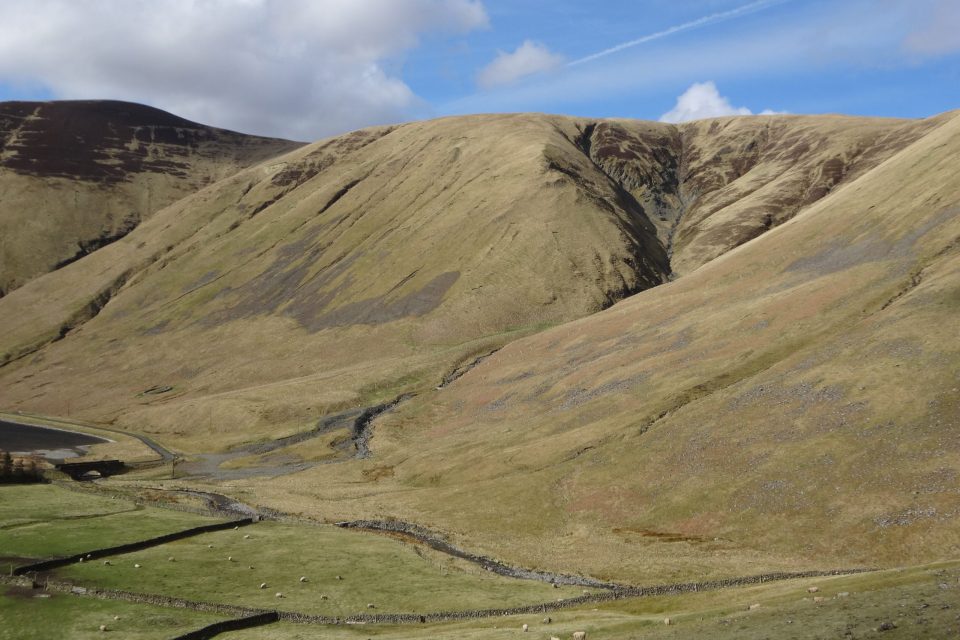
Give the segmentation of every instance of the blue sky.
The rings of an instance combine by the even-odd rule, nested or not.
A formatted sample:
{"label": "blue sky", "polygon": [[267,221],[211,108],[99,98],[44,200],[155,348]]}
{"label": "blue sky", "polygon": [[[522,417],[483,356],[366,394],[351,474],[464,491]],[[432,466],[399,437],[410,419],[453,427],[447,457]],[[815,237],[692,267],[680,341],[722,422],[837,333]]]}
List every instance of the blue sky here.
{"label": "blue sky", "polygon": [[116,98],[147,103],[205,123],[257,133],[309,140],[373,124],[466,113],[532,111],[588,116],[678,120],[737,113],[788,112],[923,117],[960,107],[960,0],[611,0],[601,3],[559,0],[169,0],[0,0],[0,99]]}

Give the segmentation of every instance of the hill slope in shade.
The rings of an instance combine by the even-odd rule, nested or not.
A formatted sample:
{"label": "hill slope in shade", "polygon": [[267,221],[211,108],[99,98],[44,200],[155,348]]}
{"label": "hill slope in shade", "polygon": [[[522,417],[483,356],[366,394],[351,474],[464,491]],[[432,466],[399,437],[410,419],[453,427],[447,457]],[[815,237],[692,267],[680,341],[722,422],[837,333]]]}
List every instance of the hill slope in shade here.
{"label": "hill slope in shade", "polygon": [[162,111],[136,104],[112,101],[61,101],[53,102],[0,102],[0,257],[0,296],[35,277],[60,267],[122,237],[148,216],[195,190],[249,166],[299,147],[299,143],[245,135],[198,124]]}
{"label": "hill slope in shade", "polygon": [[[208,452],[241,442],[289,435],[323,413],[390,400],[405,391],[420,393],[374,423],[371,457],[317,466],[293,475],[231,482],[265,503],[326,518],[398,516],[449,532],[470,547],[523,564],[631,581],[797,567],[884,563],[956,553],[960,454],[956,331],[960,181],[953,168],[960,149],[960,119],[949,114],[922,121],[787,116],[721,119],[681,125],[534,115],[473,116],[369,129],[315,143],[207,186],[155,214],[121,239],[0,299],[0,403],[5,407],[105,421],[144,431],[185,452]],[[438,385],[455,367],[502,347],[450,384]]]}

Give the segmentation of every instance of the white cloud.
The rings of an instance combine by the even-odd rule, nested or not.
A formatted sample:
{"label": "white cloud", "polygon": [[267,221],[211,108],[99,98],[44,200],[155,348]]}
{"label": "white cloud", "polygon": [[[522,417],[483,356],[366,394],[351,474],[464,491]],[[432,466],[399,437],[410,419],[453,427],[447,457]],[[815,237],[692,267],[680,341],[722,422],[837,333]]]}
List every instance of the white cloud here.
{"label": "white cloud", "polygon": [[511,84],[523,77],[557,68],[565,61],[563,56],[552,52],[543,44],[532,41],[526,39],[513,53],[499,52],[496,58],[478,73],[478,84],[484,88],[489,88]]}
{"label": "white cloud", "polygon": [[42,0],[0,0],[0,82],[46,85],[57,98],[115,98],[147,103],[198,121],[252,133],[278,135],[307,140],[363,126],[406,119],[421,103],[403,80],[389,70],[390,62],[417,44],[422,33],[462,33],[487,26],[488,20],[481,0],[139,0],[110,1]]}
{"label": "white cloud", "polygon": [[911,53],[923,55],[941,55],[960,51],[960,4],[955,0],[938,0],[932,10],[928,12],[928,19],[920,26],[906,36],[903,43],[904,48]]}
{"label": "white cloud", "polygon": [[[682,94],[678,97],[675,107],[660,117],[661,122],[677,123],[716,117],[743,115],[753,115],[752,111],[745,107],[734,107],[726,97],[721,96],[714,82],[709,81],[702,83],[694,83]],[[778,112],[767,109],[762,111],[759,115],[773,115],[785,112]]]}

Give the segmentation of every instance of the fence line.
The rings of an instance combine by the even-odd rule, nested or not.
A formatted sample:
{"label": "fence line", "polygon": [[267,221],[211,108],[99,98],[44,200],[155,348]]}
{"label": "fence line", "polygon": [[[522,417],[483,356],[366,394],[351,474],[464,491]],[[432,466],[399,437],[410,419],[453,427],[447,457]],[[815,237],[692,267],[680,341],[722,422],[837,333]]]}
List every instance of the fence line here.
{"label": "fence line", "polygon": [[13,570],[13,575],[17,576],[49,570],[86,560],[90,560],[139,550],[198,535],[205,533],[249,525],[254,522],[254,518],[245,518],[237,520],[200,526],[147,539],[110,547],[91,550],[65,557],[54,558],[18,567]]}
{"label": "fence line", "polygon": [[207,640],[221,633],[257,627],[276,622],[280,619],[277,612],[273,611],[226,620],[210,624],[200,629],[177,636],[172,640]]}
{"label": "fence line", "polygon": [[203,602],[168,596],[78,586],[71,583],[48,580],[42,583],[22,577],[0,577],[0,583],[14,584],[83,596],[207,612],[219,613],[246,618],[275,613],[277,619],[295,623],[329,625],[358,623],[375,624],[403,624],[451,621],[528,614],[540,614],[585,605],[634,598],[667,595],[713,590],[801,578],[849,575],[876,571],[876,569],[836,569],[830,570],[795,572],[779,572],[708,581],[633,587],[574,597],[557,601],[505,608],[446,611],[427,613],[403,613],[359,614],[344,616],[331,616],[290,611],[270,610],[244,606]]}

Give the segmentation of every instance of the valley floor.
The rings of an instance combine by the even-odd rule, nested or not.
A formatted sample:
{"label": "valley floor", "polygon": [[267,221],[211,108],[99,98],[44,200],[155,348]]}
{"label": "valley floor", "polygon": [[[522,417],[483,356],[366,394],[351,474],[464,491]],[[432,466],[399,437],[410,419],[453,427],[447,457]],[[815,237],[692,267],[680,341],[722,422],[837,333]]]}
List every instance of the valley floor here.
{"label": "valley floor", "polygon": [[[166,638],[219,621],[265,610],[277,610],[288,619],[249,630],[223,633],[224,638],[504,638],[522,634],[523,624],[533,632],[529,637],[570,637],[574,631],[588,631],[588,638],[781,638],[868,637],[884,629],[889,638],[948,638],[960,631],[960,561],[845,575],[804,577],[729,588],[602,601],[610,592],[499,576],[470,563],[405,539],[294,520],[260,523],[236,529],[208,533],[138,551],[73,564],[33,577],[35,584],[49,583],[48,589],[26,587],[22,579],[6,578],[0,586],[1,638],[102,637],[101,624],[130,638]],[[0,504],[0,546],[10,567],[38,558],[100,548],[219,520],[183,509],[205,510],[200,498],[134,490],[108,482],[4,487]],[[432,612],[520,607],[542,603],[545,609],[511,616],[479,612],[466,620],[430,622]],[[391,623],[385,613],[414,614],[403,624]],[[557,599],[587,602],[550,611]],[[147,500],[179,510],[143,506]]]}

